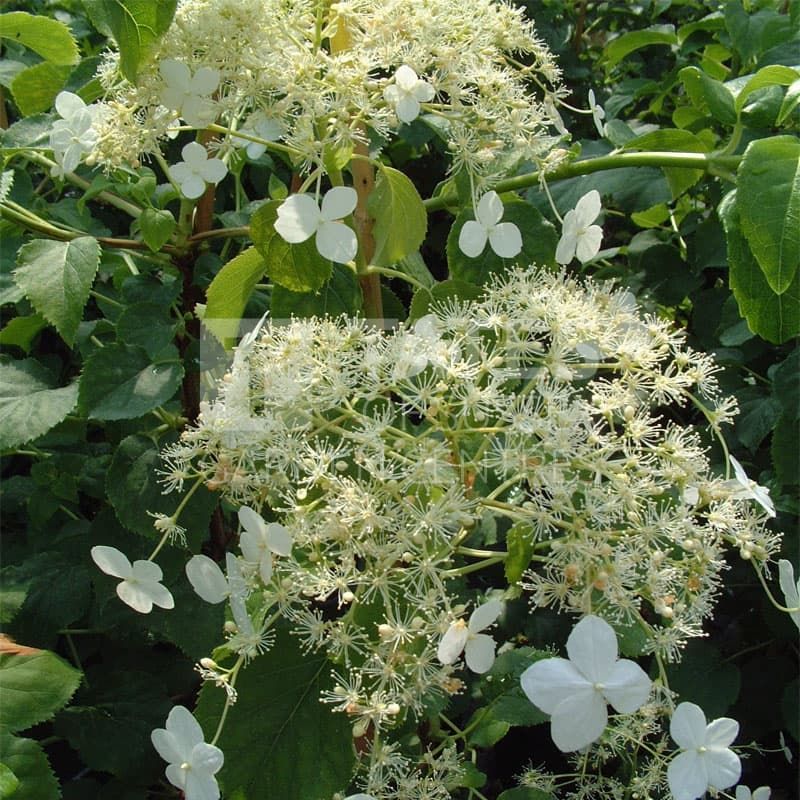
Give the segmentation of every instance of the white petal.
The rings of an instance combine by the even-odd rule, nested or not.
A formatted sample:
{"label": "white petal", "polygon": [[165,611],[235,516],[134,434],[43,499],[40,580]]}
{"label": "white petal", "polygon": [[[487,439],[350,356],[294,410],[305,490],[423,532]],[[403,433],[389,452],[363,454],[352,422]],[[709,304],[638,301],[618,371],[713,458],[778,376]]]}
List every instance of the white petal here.
{"label": "white petal", "polygon": [[504,212],[504,207],[502,201],[496,192],[492,190],[484,194],[479,201],[476,211],[476,218],[481,225],[486,228],[490,228],[500,221]]}
{"label": "white petal", "polygon": [[578,237],[576,248],[576,254],[581,263],[586,263],[596,256],[600,249],[603,234],[601,226],[592,225],[585,229],[582,234]]}
{"label": "white petal", "polygon": [[582,749],[599,739],[607,724],[608,719],[605,701],[599,693],[588,686],[583,691],[568,698],[558,705],[551,716],[551,736],[557,747],[564,753]]}
{"label": "white petal", "polygon": [[763,786],[757,788],[752,794],[752,800],[769,800],[771,793],[771,788],[767,786]]}
{"label": "white petal", "polygon": [[160,567],[157,563],[147,560],[136,560],[132,566],[132,576],[136,581],[157,582],[161,581],[163,577],[163,573]]}
{"label": "white petal", "polygon": [[197,95],[186,95],[183,100],[180,109],[181,115],[188,125],[197,128],[203,128],[215,121],[217,114],[217,108],[216,103],[208,98]]}
{"label": "white petal", "polygon": [[183,147],[181,153],[183,161],[192,168],[196,169],[206,164],[208,154],[204,146],[197,142],[190,142]]}
{"label": "white petal", "polygon": [[708,783],[704,760],[693,749],[678,754],[670,763],[667,772],[668,784],[674,800],[696,800],[702,796],[708,787]]}
{"label": "white petal", "polygon": [[594,222],[601,210],[601,200],[599,192],[593,189],[582,196],[577,203],[575,208],[576,214],[580,227],[584,227]]}
{"label": "white petal", "polygon": [[224,763],[224,753],[216,746],[202,742],[195,745],[191,753],[189,760],[193,768],[202,770],[212,775],[219,771]]}
{"label": "white petal", "polygon": [[569,264],[573,259],[575,255],[577,243],[577,237],[573,234],[571,235],[565,231],[562,235],[558,242],[555,257],[557,263],[564,265]]}
{"label": "white petal", "polygon": [[401,90],[395,84],[391,84],[384,88],[383,96],[385,100],[392,105],[396,105],[399,101],[401,97]]}
{"label": "white petal", "polygon": [[617,712],[625,714],[632,713],[640,708],[648,699],[652,683],[650,679],[641,667],[633,661],[627,660],[618,660],[612,668],[611,672],[604,682],[603,694]]}
{"label": "white petal", "polygon": [[753,800],[753,798],[749,788],[743,785],[736,786],[735,796],[735,800]]}
{"label": "white petal", "polygon": [[400,88],[406,92],[413,90],[416,84],[419,79],[417,74],[412,68],[407,65],[403,65],[398,68],[395,74],[395,82]]}
{"label": "white petal", "polygon": [[728,788],[736,784],[741,776],[741,760],[730,748],[706,752],[706,764],[709,786],[719,790]]}
{"label": "white petal", "polygon": [[278,208],[277,213],[278,217],[275,223],[275,229],[284,240],[290,243],[299,243],[305,241],[313,235],[320,223],[320,211],[314,198],[306,194],[294,194],[287,198]]}
{"label": "white petal", "polygon": [[198,744],[204,742],[204,735],[200,725],[192,714],[184,707],[179,705],[172,708],[167,718],[166,728],[173,736],[178,751],[182,753],[183,760],[188,761],[191,757],[192,749]]}
{"label": "white petal", "polygon": [[203,555],[196,555],[190,559],[185,568],[186,574],[195,592],[205,601],[214,604],[221,602],[229,595],[229,585],[219,566],[211,559]]}
{"label": "white petal", "polygon": [[568,638],[566,647],[570,660],[575,666],[591,683],[604,682],[611,672],[617,657],[617,639],[613,628],[601,618],[591,615],[583,618],[575,627]]}
{"label": "white petal", "polygon": [[520,677],[521,686],[528,699],[545,713],[552,714],[561,702],[576,694],[584,692],[593,687],[569,660],[561,658],[549,658],[538,661],[526,669]]}
{"label": "white petal", "polygon": [[153,604],[167,610],[173,609],[175,605],[173,597],[168,589],[159,583],[152,583],[142,587],[147,593]]}
{"label": "white petal", "polygon": [[63,153],[61,160],[61,165],[64,172],[73,172],[78,166],[84,151],[83,147],[78,143],[72,142]]}
{"label": "white petal", "polygon": [[502,258],[513,258],[521,252],[522,248],[522,239],[520,231],[516,224],[509,222],[497,224],[490,232],[489,237],[490,246],[495,253]]}
{"label": "white petal", "polygon": [[65,119],[69,119],[73,116],[80,113],[86,109],[84,101],[77,95],[71,92],[63,91],[56,96],[55,103],[55,109],[60,116]]}
{"label": "white petal", "polygon": [[153,604],[152,598],[145,590],[144,586],[126,581],[123,581],[117,585],[116,592],[121,600],[136,611],[143,614],[147,614],[151,612]]}
{"label": "white petal", "polygon": [[460,250],[469,257],[474,258],[480,255],[483,251],[487,243],[488,235],[484,227],[477,222],[470,220],[465,223],[460,231],[458,243]]}
{"label": "white petal", "polygon": [[188,88],[190,92],[200,95],[211,95],[217,88],[220,81],[220,73],[215,69],[207,67],[201,67],[194,75],[189,83]]}
{"label": "white petal", "polygon": [[419,116],[420,110],[420,105],[416,98],[411,94],[404,94],[396,105],[396,113],[398,118],[403,122],[407,124],[411,123]]}
{"label": "white petal", "polygon": [[414,98],[420,102],[428,102],[434,98],[435,94],[434,87],[429,83],[420,79],[412,91]]}
{"label": "white petal", "polygon": [[472,613],[469,620],[468,629],[471,633],[476,633],[485,629],[494,623],[503,611],[503,605],[500,601],[492,599],[477,607]]}
{"label": "white petal", "polygon": [[745,488],[750,489],[750,480],[747,475],[742,466],[734,456],[729,455],[729,461],[734,470],[736,480]]}
{"label": "white petal", "polygon": [[[797,609],[800,604],[800,579],[795,583],[793,566],[788,560],[782,559],[778,562],[779,576],[779,583],[785,597],[786,607]],[[800,629],[800,610],[790,612],[790,616]]]}
{"label": "white petal", "polygon": [[90,554],[96,565],[105,573],[115,577],[124,579],[130,577],[133,571],[132,566],[128,558],[120,551],[116,548],[108,546],[95,546],[91,548]]}
{"label": "white petal", "polygon": [[737,721],[724,717],[715,720],[708,724],[705,736],[705,743],[708,748],[727,748],[737,737],[739,730],[739,725]]}
{"label": "white petal", "polygon": [[187,775],[186,770],[182,769],[179,764],[169,764],[165,771],[168,781],[173,785],[182,790],[185,790],[186,780]]}
{"label": "white petal", "polygon": [[240,534],[239,545],[245,560],[251,563],[258,563],[262,556],[262,547],[263,539],[257,533],[246,530]]}
{"label": "white petal", "polygon": [[266,539],[266,523],[261,515],[251,508],[247,506],[240,506],[238,513],[238,518],[240,523],[245,530],[253,534],[259,539]]}
{"label": "white petal", "polygon": [[205,163],[200,166],[198,170],[201,176],[206,182],[216,184],[223,180],[227,173],[227,168],[223,161],[217,158],[210,158]]}
{"label": "white petal", "polygon": [[179,162],[174,165],[169,165],[169,173],[172,180],[177,183],[180,184],[190,179],[194,174],[194,173],[190,166],[184,162]]}
{"label": "white petal", "polygon": [[170,87],[184,92],[188,89],[191,78],[191,71],[187,65],[172,59],[167,59],[160,62],[159,71],[162,77]]}
{"label": "white petal", "polygon": [[353,260],[357,252],[358,244],[355,232],[345,224],[340,222],[322,222],[317,231],[315,241],[318,252],[325,258],[335,262],[345,264]]}
{"label": "white petal", "polygon": [[466,644],[469,632],[462,619],[450,625],[445,633],[439,643],[437,651],[437,657],[441,664],[452,664],[458,659]]}
{"label": "white petal", "polygon": [[705,715],[701,708],[695,704],[688,702],[683,702],[678,705],[673,714],[670,724],[670,734],[673,740],[682,748],[693,749],[704,745],[706,736],[706,720]]}
{"label": "white petal", "polygon": [[268,552],[262,555],[259,561],[259,573],[264,584],[268,584],[270,582],[273,572],[272,554]]}
{"label": "white petal", "polygon": [[185,800],[219,800],[220,794],[219,788],[216,779],[211,775],[203,771],[190,770],[186,775],[185,796]]}
{"label": "white petal", "polygon": [[171,733],[162,728],[151,731],[151,740],[154,747],[162,759],[170,763],[180,763],[186,760],[190,753],[190,751],[185,752],[181,750],[179,744]]}
{"label": "white petal", "polygon": [[266,528],[266,539],[270,550],[278,555],[287,556],[291,554],[292,548],[292,538],[288,530],[282,525],[273,522],[268,524]]}
{"label": "white petal", "polygon": [[180,182],[181,193],[188,199],[196,199],[202,196],[206,189],[206,183],[200,175],[193,173]]}
{"label": "white petal", "polygon": [[357,193],[353,188],[349,187],[340,186],[330,189],[323,198],[321,209],[321,219],[324,221],[333,221],[343,219],[353,212],[356,207],[358,198]]}
{"label": "white petal", "polygon": [[495,657],[495,642],[491,636],[484,634],[475,634],[469,637],[464,650],[466,663],[469,669],[478,674],[482,674],[488,671],[494,663]]}
{"label": "white petal", "polygon": [[773,503],[769,495],[769,490],[765,487],[757,484],[752,487],[752,497],[767,513],[772,518],[776,517],[776,511]]}

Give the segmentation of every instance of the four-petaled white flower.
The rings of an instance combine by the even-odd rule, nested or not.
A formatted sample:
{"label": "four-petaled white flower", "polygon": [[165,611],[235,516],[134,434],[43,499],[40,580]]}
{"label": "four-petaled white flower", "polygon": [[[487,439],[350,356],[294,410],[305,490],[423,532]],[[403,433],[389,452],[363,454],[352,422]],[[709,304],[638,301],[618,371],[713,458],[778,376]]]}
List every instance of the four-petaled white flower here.
{"label": "four-petaled white flower", "polygon": [[205,192],[207,183],[217,184],[227,175],[227,167],[219,158],[208,158],[208,153],[203,145],[197,142],[191,142],[184,146],[181,150],[183,161],[169,167],[170,176],[180,187],[181,193],[188,199],[197,199]]}
{"label": "four-petaled white flower", "polygon": [[115,589],[119,598],[133,609],[144,614],[150,613],[154,604],[167,610],[174,608],[174,600],[169,590],[160,583],[163,577],[162,569],[154,562],[147,560],[137,560],[132,564],[122,552],[113,547],[99,545],[91,548],[91,557],[103,573],[122,579]]}
{"label": "four-petaled white flower", "polygon": [[224,753],[216,746],[205,743],[202,728],[192,714],[184,706],[175,706],[168,715],[165,728],[154,729],[151,733],[151,741],[158,753],[168,764],[165,771],[167,778],[171,784],[184,792],[186,800],[218,800],[220,793],[218,785],[214,776],[224,764]]}
{"label": "four-petaled white flower", "polygon": [[493,624],[503,610],[503,604],[496,600],[490,600],[474,609],[467,624],[462,618],[452,623],[440,641],[437,654],[439,661],[443,664],[453,664],[463,651],[467,665],[472,671],[480,674],[489,671],[495,659],[495,643],[492,637],[480,632]]}
{"label": "four-petaled white flower", "polygon": [[292,540],[288,531],[284,526],[274,522],[268,523],[257,513],[249,507],[243,506],[239,509],[238,516],[244,530],[240,537],[240,545],[245,559],[249,562],[258,564],[260,576],[265,584],[269,583],[272,576],[273,566],[273,554],[286,556],[290,555],[292,547]]}
{"label": "four-petaled white flower", "polygon": [[769,800],[771,793],[771,788],[767,786],[762,786],[751,792],[748,786],[740,785],[736,787],[735,796],[736,800]]}
{"label": "four-petaled white flower", "polygon": [[766,511],[769,516],[774,518],[776,515],[775,507],[769,495],[769,489],[749,479],[741,464],[731,455],[729,455],[729,461],[734,470],[735,478],[725,483],[727,488],[736,490],[734,497],[742,499],[753,499]]}
{"label": "four-petaled white flower", "polygon": [[398,118],[405,123],[411,123],[420,114],[420,103],[432,100],[435,94],[433,86],[419,77],[415,71],[407,65],[401,65],[394,74],[394,83],[387,86],[384,90],[384,99],[394,106]]}
{"label": "four-petaled white flower", "polygon": [[94,118],[91,110],[78,95],[62,90],[55,99],[55,109],[61,118],[53,124],[50,135],[50,147],[53,151],[57,166],[50,171],[55,176],[74,171],[85,153],[91,152],[98,140],[98,135],[93,126]]}
{"label": "four-petaled white flower", "polygon": [[287,198],[278,208],[275,229],[284,240],[292,244],[304,242],[314,234],[317,250],[322,256],[337,263],[347,263],[355,257],[358,247],[358,243],[355,232],[340,220],[353,212],[357,203],[357,192],[349,187],[334,187],[324,195],[320,209],[315,198],[308,194],[294,194]]}
{"label": "four-petaled white flower", "polygon": [[670,733],[673,739],[683,750],[670,761],[667,773],[669,787],[675,800],[695,800],[711,789],[718,791],[732,786],[737,783],[741,774],[741,763],[739,758],[729,747],[738,734],[739,726],[735,720],[728,718],[719,718],[707,724],[703,710],[693,703],[683,702],[674,711],[670,725]]}
{"label": "four-petaled white flower", "polygon": [[211,96],[219,85],[220,73],[215,69],[207,67],[200,67],[193,76],[187,64],[171,59],[166,59],[159,64],[159,71],[166,85],[161,91],[159,99],[162,105],[176,112],[189,125],[195,128],[204,128],[215,120],[217,113],[216,105]]}
{"label": "four-petaled white flower", "polygon": [[581,262],[585,263],[594,257],[599,251],[602,239],[602,227],[592,224],[601,212],[601,199],[598,190],[591,190],[580,198],[575,207],[566,213],[563,221],[562,234],[556,249],[556,261],[563,265],[569,264],[576,255]]}
{"label": "four-petaled white flower", "polygon": [[595,126],[600,136],[604,137],[606,133],[605,127],[603,120],[605,117],[605,110],[596,102],[596,98],[593,89],[590,89],[588,93],[588,99],[590,108]]}
{"label": "four-petaled white flower", "polygon": [[632,660],[618,659],[617,639],[613,628],[598,616],[587,616],[576,625],[567,640],[568,660],[556,657],[540,660],[527,668],[520,678],[523,691],[532,703],[551,716],[551,735],[556,746],[563,752],[580,750],[600,738],[608,722],[607,702],[611,704],[618,713],[629,714],[635,712],[647,701],[651,687],[651,681],[643,670]]}
{"label": "four-petaled white flower", "polygon": [[790,616],[799,629],[800,627],[800,576],[796,582],[795,579],[793,566],[788,560],[782,559],[778,561],[779,577],[779,583],[784,595],[786,603]]}
{"label": "four-petaled white flower", "polygon": [[[279,120],[269,117],[261,110],[251,115],[245,122],[239,132],[260,138],[266,141],[276,141],[284,135],[285,131],[283,126]],[[232,141],[236,146],[244,147],[249,158],[255,160],[267,151],[267,145],[246,139],[241,136],[233,136]]]}
{"label": "four-petaled white flower", "polygon": [[522,238],[518,227],[512,222],[500,222],[504,212],[504,206],[496,192],[492,190],[482,196],[475,211],[476,220],[467,221],[463,226],[459,235],[458,245],[462,252],[473,259],[482,253],[488,241],[493,251],[502,258],[512,258],[522,250]]}

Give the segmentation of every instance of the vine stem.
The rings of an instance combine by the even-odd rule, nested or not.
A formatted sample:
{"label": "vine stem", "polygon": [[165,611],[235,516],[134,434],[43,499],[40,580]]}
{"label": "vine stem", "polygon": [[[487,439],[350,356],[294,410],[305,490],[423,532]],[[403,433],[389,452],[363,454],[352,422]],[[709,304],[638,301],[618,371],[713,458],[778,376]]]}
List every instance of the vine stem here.
{"label": "vine stem", "polygon": [[[740,156],[731,156],[683,152],[658,152],[645,151],[619,153],[567,163],[546,173],[538,171],[500,181],[493,188],[499,193],[528,188],[538,183],[544,177],[550,182],[619,168],[648,166],[655,167],[668,167],[694,169],[713,173],[718,170],[724,172],[735,170],[741,160]],[[422,201],[427,211],[430,212],[443,209],[460,203],[455,193],[448,193]]]}

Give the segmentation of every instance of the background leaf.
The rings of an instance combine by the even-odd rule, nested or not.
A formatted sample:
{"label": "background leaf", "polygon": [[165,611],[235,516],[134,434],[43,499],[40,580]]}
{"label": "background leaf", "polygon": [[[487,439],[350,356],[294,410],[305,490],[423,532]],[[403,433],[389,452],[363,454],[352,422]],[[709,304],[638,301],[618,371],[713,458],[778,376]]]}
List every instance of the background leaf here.
{"label": "background leaf", "polygon": [[30,739],[17,737],[5,731],[0,731],[0,751],[4,762],[19,780],[19,786],[12,796],[13,800],[58,800],[60,793],[58,783],[50,767],[47,757],[39,743]]}
{"label": "background leaf", "polygon": [[68,27],[57,20],[39,15],[35,16],[23,11],[14,11],[0,14],[0,38],[6,38],[21,44],[37,53],[45,60],[55,65],[71,65],[77,63],[79,59],[78,47]]}

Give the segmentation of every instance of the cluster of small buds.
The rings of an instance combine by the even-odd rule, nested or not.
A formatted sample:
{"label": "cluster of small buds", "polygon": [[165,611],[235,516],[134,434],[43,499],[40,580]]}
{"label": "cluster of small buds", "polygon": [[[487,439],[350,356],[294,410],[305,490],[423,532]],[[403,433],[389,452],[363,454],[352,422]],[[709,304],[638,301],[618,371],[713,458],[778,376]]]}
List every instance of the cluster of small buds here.
{"label": "cluster of small buds", "polygon": [[393,136],[401,127],[429,114],[435,131],[448,141],[454,172],[464,166],[479,183],[506,172],[512,163],[527,160],[552,166],[557,124],[555,102],[564,94],[555,60],[522,11],[509,3],[486,0],[471,3],[468,15],[459,0],[438,0],[434,3],[393,0],[378,4],[364,0],[330,3],[309,0],[288,5],[280,0],[182,0],[171,26],[138,73],[135,86],[120,77],[114,53],[107,57],[98,74],[107,91],[93,141],[95,159],[108,167],[129,165],[134,158],[158,152],[165,138],[174,136],[180,126],[201,129],[215,122],[229,129],[216,144],[223,155],[242,147],[255,159],[274,143],[302,169],[322,169],[329,154],[343,154]]}

